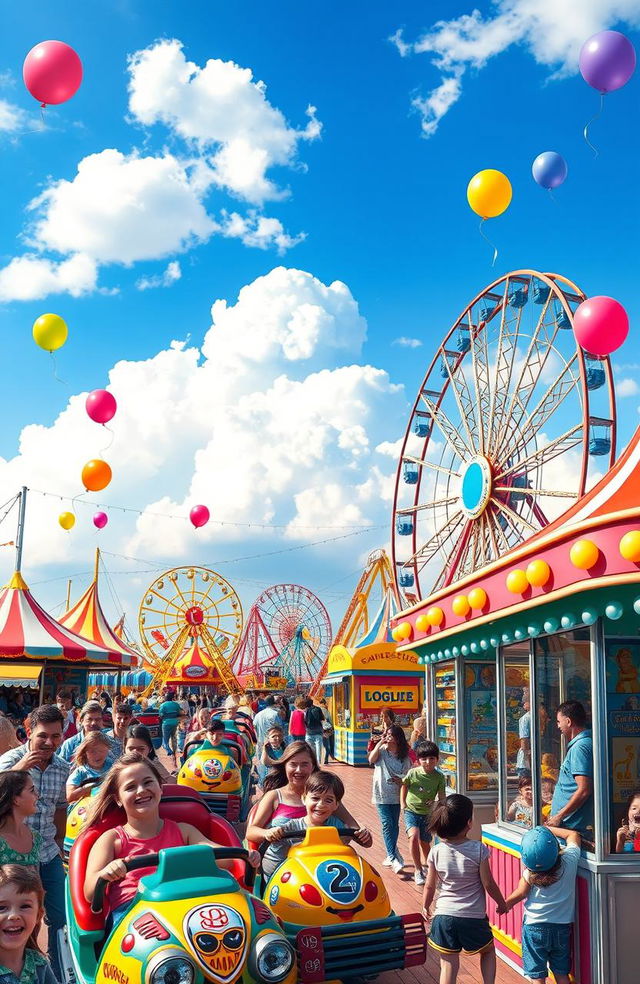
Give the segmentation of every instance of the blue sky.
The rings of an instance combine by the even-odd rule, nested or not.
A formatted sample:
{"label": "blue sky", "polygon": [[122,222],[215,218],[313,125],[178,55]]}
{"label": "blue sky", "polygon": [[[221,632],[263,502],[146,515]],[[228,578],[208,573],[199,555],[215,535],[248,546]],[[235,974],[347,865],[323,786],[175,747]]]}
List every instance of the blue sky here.
{"label": "blue sky", "polygon": [[[218,520],[282,525],[286,530],[209,529],[197,540],[180,521],[142,523],[116,514],[99,541],[106,551],[156,562],[220,561],[248,607],[260,585],[291,579],[323,592],[336,624],[366,553],[387,539],[393,454],[375,451],[403,435],[411,402],[435,347],[471,298],[498,274],[522,267],[563,272],[590,294],[607,293],[624,303],[633,322],[629,339],[615,360],[628,395],[619,401],[621,447],[637,423],[637,359],[638,167],[638,77],[606,100],[605,113],[591,131],[601,155],[595,160],[581,134],[599,99],[575,71],[580,40],[602,27],[622,28],[638,46],[639,0],[570,0],[527,4],[539,19],[529,22],[521,0],[476,4],[479,16],[465,2],[223,3],[201,0],[81,4],[61,1],[15,5],[5,11],[0,57],[6,111],[0,168],[3,208],[0,259],[3,335],[0,484],[4,502],[21,483],[70,496],[80,491],[77,468],[106,443],[83,419],[81,394],[110,382],[122,409],[108,453],[115,479],[100,501],[184,515],[192,501],[208,501]],[[193,179],[221,147],[214,131],[199,145],[180,136],[198,106],[175,105],[153,85],[157,63],[137,89],[154,123],[128,103],[129,57],[146,50],[156,55],[174,40],[173,54],[203,69],[210,58],[245,68],[267,87],[249,143],[259,144],[267,105],[280,113],[272,165],[261,175],[279,189],[279,198],[243,185],[241,153],[186,200],[176,206],[176,228],[188,205],[199,213],[201,243],[193,244],[161,226],[168,246],[150,259],[155,242],[126,215],[127,174],[116,187],[118,167],[135,159],[163,161]],[[64,575],[91,569],[91,510],[78,508],[79,522],[70,536],[57,528],[58,505],[34,496],[24,569],[45,604],[59,604]],[[47,128],[38,133],[38,107],[22,86],[21,62],[33,43],[55,37],[75,46],[85,66],[83,86],[72,102],[46,111]],[[465,196],[469,177],[484,167],[497,167],[511,177],[513,205],[487,229],[501,251],[494,271]],[[84,274],[70,273],[76,296],[6,274],[11,262],[26,255],[48,261],[53,274],[77,249],[71,231],[78,220]],[[59,383],[31,338],[31,322],[47,310],[66,318],[71,336],[58,358]],[[530,177],[531,162],[538,152],[559,150],[569,163],[569,177],[552,202]],[[320,311],[311,334],[293,356],[282,343],[278,290],[289,297],[288,331],[296,335],[301,303]],[[225,228],[223,209],[254,225],[263,215],[276,221],[281,243],[306,238],[279,251],[271,226],[261,249]],[[113,150],[104,179],[85,186],[90,217],[83,226],[77,176],[79,163]],[[122,604],[132,611],[144,586],[144,576],[122,573],[130,562],[107,558]],[[412,102],[428,99],[445,79],[454,79],[460,96],[441,118],[424,117]],[[246,76],[219,126],[241,139],[243,111],[257,96]],[[169,348],[173,339],[200,348],[212,324],[211,305],[225,299],[227,320],[218,307],[219,342],[190,357]],[[304,281],[288,275],[238,306],[238,292],[280,266],[305,273]],[[162,180],[151,187],[143,177],[146,214],[173,204]],[[161,278],[170,263],[181,275],[168,286],[139,290],[141,278]],[[307,544],[368,526],[375,530],[323,546]],[[265,302],[273,338],[255,346]],[[303,419],[298,435],[281,424],[300,406]],[[304,549],[231,565],[238,557],[293,548]],[[246,465],[266,444],[270,453],[257,469]],[[346,285],[346,296],[325,293],[336,280]],[[420,348],[393,344],[400,337],[420,339]],[[212,404],[194,398],[201,384]],[[207,381],[194,382],[206,362]]]}

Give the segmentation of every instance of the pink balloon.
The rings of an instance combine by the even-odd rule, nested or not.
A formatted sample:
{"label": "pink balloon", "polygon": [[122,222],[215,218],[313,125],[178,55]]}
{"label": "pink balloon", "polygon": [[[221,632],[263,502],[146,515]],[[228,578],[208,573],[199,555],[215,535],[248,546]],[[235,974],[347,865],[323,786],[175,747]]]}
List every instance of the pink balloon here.
{"label": "pink balloon", "polygon": [[81,60],[73,48],[63,42],[55,40],[48,40],[40,43],[33,47],[26,56],[23,66],[23,77],[25,85],[31,95],[43,105],[63,103],[73,97],[82,82],[83,72]]}
{"label": "pink balloon", "polygon": [[629,329],[628,316],[623,306],[613,298],[606,296],[594,296],[581,303],[574,313],[574,331],[576,339],[585,351],[596,356],[605,356],[616,350],[625,342]]}
{"label": "pink balloon", "polygon": [[94,526],[98,529],[103,529],[107,525],[108,521],[108,515],[102,511],[98,511],[93,517],[93,522]]}
{"label": "pink balloon", "polygon": [[88,415],[93,421],[101,424],[105,424],[113,418],[117,409],[117,403],[111,392],[104,390],[95,390],[90,393],[86,400],[86,410]]}
{"label": "pink balloon", "polygon": [[210,512],[206,505],[199,504],[193,507],[190,512],[190,521],[196,529],[205,525],[210,520]]}

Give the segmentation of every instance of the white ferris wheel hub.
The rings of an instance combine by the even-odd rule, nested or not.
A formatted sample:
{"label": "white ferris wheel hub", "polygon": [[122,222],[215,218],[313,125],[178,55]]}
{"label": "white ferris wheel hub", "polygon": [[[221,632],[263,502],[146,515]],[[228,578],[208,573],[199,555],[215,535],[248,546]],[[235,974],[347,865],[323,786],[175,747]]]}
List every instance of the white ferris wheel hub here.
{"label": "white ferris wheel hub", "polygon": [[462,473],[460,503],[463,511],[468,518],[473,519],[479,518],[486,508],[491,498],[492,490],[492,470],[488,459],[482,455],[476,455],[465,464]]}

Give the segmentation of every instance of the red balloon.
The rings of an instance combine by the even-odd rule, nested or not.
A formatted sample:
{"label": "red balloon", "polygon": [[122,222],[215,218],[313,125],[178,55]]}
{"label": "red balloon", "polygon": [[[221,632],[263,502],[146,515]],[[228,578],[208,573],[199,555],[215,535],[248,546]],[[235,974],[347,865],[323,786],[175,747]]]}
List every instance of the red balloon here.
{"label": "red balloon", "polygon": [[101,511],[100,511],[93,515],[93,522],[94,526],[98,529],[103,529],[107,525],[108,521],[108,515]]}
{"label": "red balloon", "polygon": [[93,421],[101,424],[105,424],[113,418],[117,409],[117,402],[111,393],[106,390],[95,390],[90,393],[86,400],[86,410],[88,415]]}
{"label": "red balloon", "polygon": [[190,521],[196,529],[205,525],[210,520],[210,512],[206,505],[199,504],[193,507],[190,512]]}
{"label": "red balloon", "polygon": [[623,306],[613,298],[606,296],[594,296],[581,303],[574,313],[574,331],[577,341],[586,352],[596,356],[606,356],[620,347],[626,339],[629,329],[628,316]]}
{"label": "red balloon", "polygon": [[23,66],[23,77],[25,85],[31,95],[43,105],[63,103],[73,97],[82,82],[83,72],[81,60],[73,48],[63,42],[55,40],[48,40],[35,45],[26,56]]}

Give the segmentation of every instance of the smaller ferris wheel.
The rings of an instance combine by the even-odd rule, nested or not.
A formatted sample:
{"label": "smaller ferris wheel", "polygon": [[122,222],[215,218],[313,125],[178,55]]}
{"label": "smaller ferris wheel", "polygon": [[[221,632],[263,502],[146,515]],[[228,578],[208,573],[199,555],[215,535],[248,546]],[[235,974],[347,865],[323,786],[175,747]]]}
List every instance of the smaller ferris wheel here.
{"label": "smaller ferris wheel", "polygon": [[330,646],[332,633],[329,616],[322,602],[309,590],[299,585],[279,584],[270,587],[262,593],[251,608],[242,638],[237,648],[231,665],[234,672],[240,679],[251,678],[254,685],[260,686],[274,670],[277,677],[286,679],[290,685],[313,682],[323,665]]}

